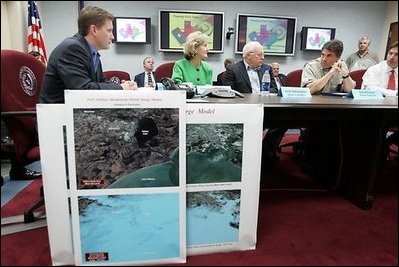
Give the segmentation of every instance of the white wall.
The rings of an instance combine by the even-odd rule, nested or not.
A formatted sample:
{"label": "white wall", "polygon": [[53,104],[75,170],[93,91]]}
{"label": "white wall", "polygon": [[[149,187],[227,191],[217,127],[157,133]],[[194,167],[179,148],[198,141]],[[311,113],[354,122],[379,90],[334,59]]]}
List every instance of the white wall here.
{"label": "white wall", "polygon": [[[133,76],[142,71],[142,59],[147,56],[154,56],[156,66],[164,62],[176,60],[182,58],[182,53],[158,52],[158,9],[166,9],[211,11],[225,11],[225,31],[229,27],[235,27],[237,12],[242,13],[289,16],[297,17],[297,32],[295,52],[295,57],[273,56],[266,56],[265,62],[270,63],[274,61],[281,62],[281,73],[287,73],[295,69],[301,68],[308,60],[318,57],[320,53],[313,51],[300,51],[300,33],[302,26],[336,27],[336,38],[342,40],[345,46],[342,58],[346,59],[349,54],[357,50],[357,40],[362,34],[367,34],[372,40],[371,50],[383,56],[385,49],[389,24],[395,16],[397,22],[397,1],[366,1],[359,2],[349,1],[345,2],[327,1],[314,2],[310,1],[302,1],[298,2],[290,1],[279,2],[235,1],[228,2],[210,1],[123,1],[116,2],[102,1],[85,1],[85,5],[93,5],[101,7],[111,12],[115,16],[134,16],[151,17],[152,23],[152,44],[113,44],[109,50],[101,51],[103,65],[105,70],[117,69],[127,71]],[[45,1],[39,1],[40,13],[48,55],[53,50],[55,46],[65,38],[77,32],[78,1],[63,1],[59,2]],[[209,54],[208,62],[214,67],[214,80],[217,74],[223,70],[223,60],[228,57],[233,57],[237,60],[241,60],[241,55],[234,55],[234,43],[235,33],[230,40],[225,40],[224,54]]]}
{"label": "white wall", "polygon": [[1,1],[1,49],[12,49],[22,51],[27,51],[27,13],[28,15],[27,6],[27,1]]}

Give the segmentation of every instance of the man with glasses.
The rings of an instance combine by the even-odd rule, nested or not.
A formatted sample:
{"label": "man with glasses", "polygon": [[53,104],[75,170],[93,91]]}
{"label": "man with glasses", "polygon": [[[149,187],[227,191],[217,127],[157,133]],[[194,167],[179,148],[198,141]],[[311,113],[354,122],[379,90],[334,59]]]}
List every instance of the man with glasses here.
{"label": "man with glasses", "polygon": [[[226,76],[224,85],[229,86],[233,89],[243,93],[259,93],[260,91],[263,74],[268,70],[270,77],[273,77],[272,69],[269,65],[262,63],[265,57],[262,45],[258,42],[248,42],[243,48],[243,60],[236,63],[226,70]],[[270,160],[274,161],[278,159],[274,148],[274,144],[280,142],[274,140],[273,134],[267,134],[263,140],[262,155],[262,160],[266,162]],[[277,87],[275,79],[271,79],[270,90],[271,93],[277,93]]]}
{"label": "man with glasses", "polygon": [[[243,60],[236,63],[226,70],[225,82],[224,85],[229,86],[233,89],[239,92],[244,93],[259,93],[261,85],[263,75],[267,70],[272,78],[273,76],[272,69],[269,65],[262,63],[265,57],[262,45],[258,42],[249,42],[244,46],[243,51]],[[277,88],[277,87],[273,78],[271,82],[270,88]],[[276,92],[271,91],[272,94]]]}

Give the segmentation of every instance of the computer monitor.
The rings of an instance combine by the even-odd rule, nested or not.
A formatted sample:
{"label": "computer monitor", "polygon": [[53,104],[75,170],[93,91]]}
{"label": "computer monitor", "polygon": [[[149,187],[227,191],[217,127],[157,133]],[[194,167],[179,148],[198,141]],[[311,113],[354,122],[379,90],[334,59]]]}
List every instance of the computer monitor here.
{"label": "computer monitor", "polygon": [[335,38],[335,28],[310,27],[302,27],[301,38],[302,38],[301,43],[301,50],[316,51],[321,51],[322,48],[325,43]]}
{"label": "computer monitor", "polygon": [[151,18],[131,17],[115,17],[113,22],[114,24],[113,34],[115,39],[112,41],[115,43],[132,43],[151,44]]}

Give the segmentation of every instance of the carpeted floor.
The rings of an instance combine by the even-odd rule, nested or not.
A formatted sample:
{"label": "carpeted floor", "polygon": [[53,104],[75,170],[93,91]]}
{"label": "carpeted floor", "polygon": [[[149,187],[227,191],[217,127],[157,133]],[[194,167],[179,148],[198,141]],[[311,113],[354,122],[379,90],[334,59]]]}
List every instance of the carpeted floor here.
{"label": "carpeted floor", "polygon": [[[292,160],[292,152],[288,149],[282,152],[279,161],[268,167],[268,171],[264,172],[261,184],[262,189],[259,206],[258,229],[258,240],[256,250],[193,256],[187,257],[187,263],[176,265],[193,266],[205,266],[209,265],[234,266],[254,265],[259,266],[280,266],[327,265],[398,266],[398,197],[397,160],[391,160],[380,166],[375,186],[376,198],[371,210],[364,211],[334,192],[327,191],[316,182],[301,172],[298,163]],[[37,229],[1,237],[1,265],[27,265],[40,266],[51,265],[48,238],[46,228]],[[23,211],[27,204],[37,198],[40,181],[35,181],[2,208],[1,213],[2,217]],[[287,136],[291,140],[296,136]]]}

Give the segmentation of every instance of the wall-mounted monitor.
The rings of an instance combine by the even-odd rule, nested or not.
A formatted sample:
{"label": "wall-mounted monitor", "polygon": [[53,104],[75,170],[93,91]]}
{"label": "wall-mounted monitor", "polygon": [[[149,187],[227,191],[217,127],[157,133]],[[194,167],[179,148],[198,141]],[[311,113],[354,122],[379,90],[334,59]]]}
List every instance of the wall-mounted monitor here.
{"label": "wall-mounted monitor", "polygon": [[131,17],[115,17],[113,23],[113,32],[114,38],[113,42],[118,43],[132,43],[151,44],[151,18]]}
{"label": "wall-mounted monitor", "polygon": [[184,43],[186,42],[186,38],[191,32],[200,31],[208,36],[208,53],[222,53],[224,45],[224,12],[196,11],[172,10],[159,10],[159,51],[170,52],[179,52],[183,51]]}
{"label": "wall-mounted monitor", "polygon": [[292,17],[246,14],[237,13],[236,27],[235,52],[238,53],[242,53],[245,44],[252,41],[258,41],[263,46],[265,54],[269,55],[294,56],[296,33],[297,17]]}
{"label": "wall-mounted monitor", "polygon": [[321,51],[322,48],[325,43],[335,38],[335,28],[310,27],[302,27],[301,36],[301,50],[316,51]]}

